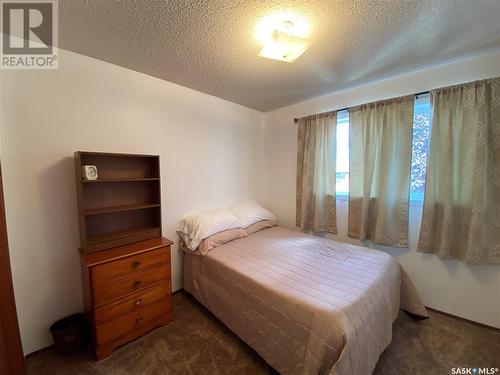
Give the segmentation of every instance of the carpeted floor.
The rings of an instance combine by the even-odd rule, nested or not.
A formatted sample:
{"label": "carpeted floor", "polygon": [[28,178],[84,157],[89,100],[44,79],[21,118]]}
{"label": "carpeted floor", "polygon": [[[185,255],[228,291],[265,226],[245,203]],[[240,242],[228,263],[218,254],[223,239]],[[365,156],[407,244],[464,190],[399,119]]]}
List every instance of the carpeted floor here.
{"label": "carpeted floor", "polygon": [[[155,330],[143,337],[115,351],[111,357],[99,362],[93,361],[90,351],[61,359],[52,351],[43,352],[27,360],[28,375],[40,374],[55,375],[98,375],[103,374],[116,375],[211,374],[271,374],[275,373],[255,352],[240,340],[219,321],[189,295],[183,292],[174,293],[174,321],[167,326]],[[378,375],[387,374],[407,375],[416,374],[450,374],[453,367],[481,367],[496,368],[500,367],[500,332],[480,327],[433,312],[429,320],[416,322],[401,313],[394,326],[392,343],[382,355],[374,373]]]}

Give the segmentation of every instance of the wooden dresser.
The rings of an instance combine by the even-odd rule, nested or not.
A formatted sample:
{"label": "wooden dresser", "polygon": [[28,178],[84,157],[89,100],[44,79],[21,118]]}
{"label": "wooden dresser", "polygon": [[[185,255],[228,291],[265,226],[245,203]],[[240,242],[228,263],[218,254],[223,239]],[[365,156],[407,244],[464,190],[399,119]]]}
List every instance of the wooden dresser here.
{"label": "wooden dresser", "polygon": [[[110,356],[114,349],[142,335],[153,328],[166,324],[172,319],[170,250],[173,242],[161,236],[161,214],[160,159],[158,155],[148,155],[76,151],[75,156],[75,165],[81,244],[80,248],[82,264],[85,308],[90,321],[97,360]],[[83,172],[89,168],[96,168],[98,173],[91,176]]]}
{"label": "wooden dresser", "polygon": [[85,307],[91,322],[96,359],[99,360],[111,355],[114,349],[142,335],[156,327],[164,325],[172,320],[170,249],[173,241],[160,237],[89,254],[82,254],[82,261]]}

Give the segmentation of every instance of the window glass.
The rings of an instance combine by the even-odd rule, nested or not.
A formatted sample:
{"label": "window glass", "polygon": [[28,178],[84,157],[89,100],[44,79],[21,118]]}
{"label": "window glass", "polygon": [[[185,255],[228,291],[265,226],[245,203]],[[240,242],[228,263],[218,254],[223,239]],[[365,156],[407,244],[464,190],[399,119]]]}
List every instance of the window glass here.
{"label": "window glass", "polygon": [[337,112],[337,144],[336,167],[336,194],[348,196],[349,186],[349,114],[346,110]]}
{"label": "window glass", "polygon": [[427,162],[427,157],[431,127],[431,117],[430,98],[428,94],[418,96],[415,100],[413,129],[412,152],[410,190],[410,197],[412,201],[423,201],[425,186],[425,182]]}
{"label": "window glass", "polygon": [[[430,98],[428,94],[424,94],[415,98],[413,129],[411,166],[410,197],[411,201],[423,201],[425,186],[425,182],[427,162],[427,156],[431,127],[431,117]],[[337,114],[337,144],[336,167],[336,192],[337,196],[347,196],[349,191],[349,115],[348,111],[339,111]]]}

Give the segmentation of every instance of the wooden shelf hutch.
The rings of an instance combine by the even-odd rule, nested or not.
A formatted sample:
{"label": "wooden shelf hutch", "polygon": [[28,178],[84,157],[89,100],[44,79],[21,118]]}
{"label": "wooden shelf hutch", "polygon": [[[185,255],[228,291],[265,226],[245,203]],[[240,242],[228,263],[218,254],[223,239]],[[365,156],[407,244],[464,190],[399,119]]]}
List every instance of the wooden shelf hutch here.
{"label": "wooden shelf hutch", "polygon": [[[161,237],[161,208],[160,163],[159,156],[77,151],[75,155],[75,163],[81,245],[84,298],[85,307],[91,326],[96,358],[100,360],[110,355],[114,349],[142,335],[155,327],[167,324],[172,318],[170,253],[172,241]],[[82,169],[84,165],[97,166],[98,180],[83,179]]]}

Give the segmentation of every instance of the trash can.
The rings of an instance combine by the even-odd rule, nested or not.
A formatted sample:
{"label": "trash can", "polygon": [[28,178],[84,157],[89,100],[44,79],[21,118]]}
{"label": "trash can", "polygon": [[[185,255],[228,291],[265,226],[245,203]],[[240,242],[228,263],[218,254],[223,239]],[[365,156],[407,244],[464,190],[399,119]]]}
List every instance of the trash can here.
{"label": "trash can", "polygon": [[50,331],[53,337],[57,353],[61,356],[64,356],[72,354],[84,348],[88,341],[88,326],[86,316],[82,313],[78,313],[57,321],[50,326]]}

